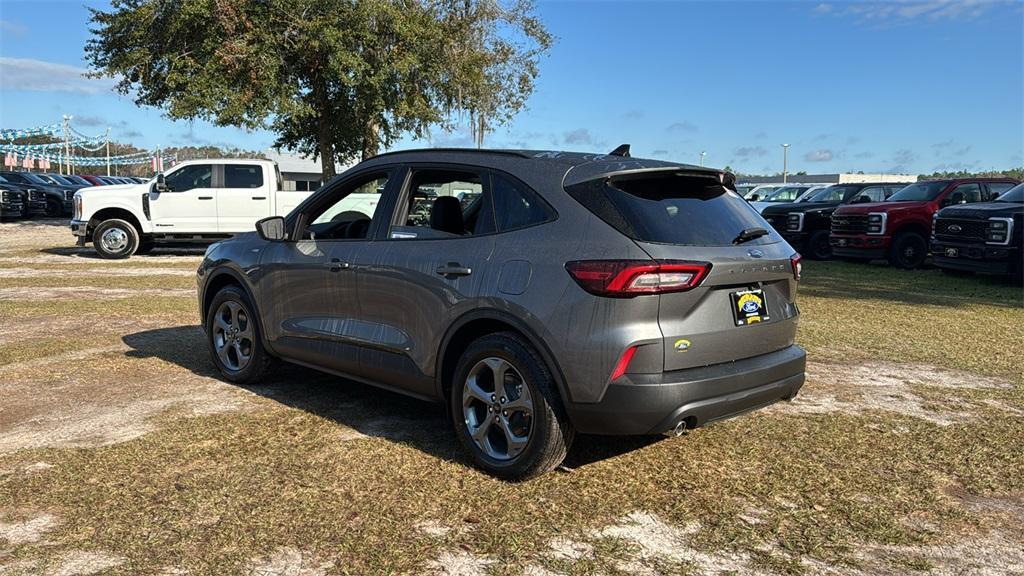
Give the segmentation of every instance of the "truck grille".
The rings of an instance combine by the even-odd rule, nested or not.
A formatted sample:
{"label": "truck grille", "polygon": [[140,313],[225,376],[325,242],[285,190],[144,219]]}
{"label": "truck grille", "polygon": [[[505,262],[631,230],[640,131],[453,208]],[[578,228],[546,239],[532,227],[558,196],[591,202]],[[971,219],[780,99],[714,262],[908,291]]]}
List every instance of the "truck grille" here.
{"label": "truck grille", "polygon": [[36,201],[45,200],[45,196],[43,192],[38,190],[32,189],[29,192],[29,200]]}
{"label": "truck grille", "polygon": [[785,231],[786,227],[786,222],[787,218],[786,215],[767,215],[769,216],[764,216],[765,220],[777,231]]}
{"label": "truck grille", "polygon": [[843,234],[863,234],[867,232],[867,225],[868,215],[843,215],[833,215],[831,218],[831,232]]}
{"label": "truck grille", "polygon": [[985,240],[988,225],[986,221],[940,218],[935,221],[935,237],[956,240]]}

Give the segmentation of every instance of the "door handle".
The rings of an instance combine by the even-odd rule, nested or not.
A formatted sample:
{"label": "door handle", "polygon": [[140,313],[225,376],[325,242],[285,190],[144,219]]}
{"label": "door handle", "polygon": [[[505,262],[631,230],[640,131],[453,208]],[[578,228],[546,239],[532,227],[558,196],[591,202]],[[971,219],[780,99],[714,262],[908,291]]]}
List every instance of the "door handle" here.
{"label": "door handle", "polygon": [[436,269],[436,273],[443,276],[467,276],[471,274],[472,270],[470,267],[465,267],[456,262],[450,262],[445,265],[440,266]]}
{"label": "door handle", "polygon": [[253,196],[252,199],[255,200],[264,200],[267,198],[264,196]]}
{"label": "door handle", "polygon": [[214,198],[211,196],[200,196],[199,195],[198,200],[211,200]]}
{"label": "door handle", "polygon": [[350,264],[348,262],[344,262],[339,259],[334,258],[326,265],[330,271],[335,271],[346,270],[350,268]]}

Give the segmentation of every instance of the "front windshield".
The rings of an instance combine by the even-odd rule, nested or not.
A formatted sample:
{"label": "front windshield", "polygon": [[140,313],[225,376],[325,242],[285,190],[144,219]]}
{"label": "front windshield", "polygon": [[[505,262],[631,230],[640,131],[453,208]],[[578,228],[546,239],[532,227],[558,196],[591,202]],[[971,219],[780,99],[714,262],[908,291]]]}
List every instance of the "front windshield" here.
{"label": "front windshield", "polygon": [[794,186],[790,186],[777,189],[766,196],[763,201],[768,202],[787,202],[795,200],[806,188]]}
{"label": "front windshield", "polygon": [[852,186],[830,186],[821,190],[808,199],[809,202],[816,203],[837,203],[842,202],[848,193],[855,192],[859,188]]}
{"label": "front windshield", "polygon": [[889,202],[910,201],[931,201],[938,197],[941,192],[946,188],[949,182],[941,181],[927,181],[909,185],[903,188],[888,198]]}
{"label": "front windshield", "polygon": [[997,198],[994,202],[1019,203],[1024,203],[1024,184],[1019,184],[1012,188]]}
{"label": "front windshield", "polygon": [[24,173],[23,175],[28,181],[38,184],[49,185],[52,184],[48,181],[35,174],[29,173]]}

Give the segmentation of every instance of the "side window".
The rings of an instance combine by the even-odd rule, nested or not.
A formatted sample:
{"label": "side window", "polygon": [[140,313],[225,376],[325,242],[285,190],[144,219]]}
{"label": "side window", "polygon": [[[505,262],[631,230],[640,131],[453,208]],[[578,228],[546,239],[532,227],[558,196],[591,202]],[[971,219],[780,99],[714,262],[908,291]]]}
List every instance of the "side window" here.
{"label": "side window", "polygon": [[263,173],[263,169],[261,165],[233,164],[224,165],[224,188],[242,188],[242,189],[262,187],[264,182]]}
{"label": "side window", "polygon": [[388,173],[378,173],[366,176],[336,189],[326,198],[313,207],[309,214],[309,225],[303,235],[304,238],[321,239],[365,239],[369,233],[370,225],[379,204],[388,181]]}
{"label": "side window", "polygon": [[867,196],[873,202],[879,202],[884,200],[886,196],[883,187],[877,186],[872,187],[868,187],[861,190],[858,196]]}
{"label": "side window", "polygon": [[391,228],[390,237],[394,239],[429,238],[442,238],[484,234],[493,231],[493,221],[490,210],[485,206],[484,187],[484,176],[481,172],[462,170],[426,169],[414,171],[410,184],[396,214],[395,226]]}
{"label": "side window", "polygon": [[988,194],[986,201],[990,201],[993,200],[1014,186],[1014,184],[1008,183],[987,183]]}
{"label": "side window", "polygon": [[958,193],[961,193],[965,202],[970,203],[978,202],[982,201],[982,194],[980,185],[976,183],[972,183],[968,184],[964,184],[957,186],[951,194],[950,198]]}
{"label": "side window", "polygon": [[554,219],[554,212],[535,192],[524,185],[504,175],[495,173],[492,178],[492,192],[496,225],[499,232],[503,232],[542,223]]}
{"label": "side window", "polygon": [[167,175],[165,179],[167,185],[172,192],[182,192],[197,188],[210,188],[212,184],[213,165],[197,164],[185,166]]}

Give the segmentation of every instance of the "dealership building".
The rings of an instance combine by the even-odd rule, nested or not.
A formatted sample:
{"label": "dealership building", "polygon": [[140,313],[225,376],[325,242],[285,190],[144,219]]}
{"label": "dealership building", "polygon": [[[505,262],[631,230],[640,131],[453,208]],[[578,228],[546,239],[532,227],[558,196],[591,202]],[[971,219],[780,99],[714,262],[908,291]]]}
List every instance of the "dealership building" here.
{"label": "dealership building", "polygon": [[[278,149],[271,148],[264,151],[264,157],[277,163],[282,179],[282,189],[286,191],[312,191],[318,189],[322,183],[322,165],[320,161]],[[336,173],[341,173],[355,163],[344,166],[336,164]]]}
{"label": "dealership building", "polygon": [[[903,182],[917,182],[918,175],[908,174],[882,173],[834,173],[832,174],[789,174],[786,178],[787,183],[843,184],[862,183]],[[774,176],[744,177],[737,178],[738,183],[763,184],[783,183],[782,175]]]}

